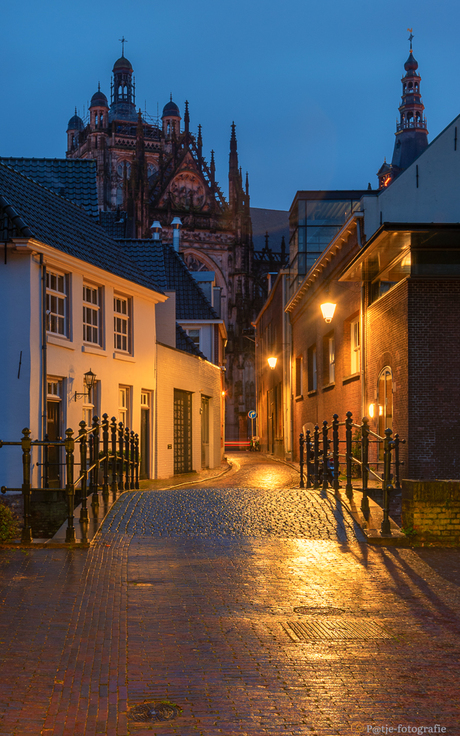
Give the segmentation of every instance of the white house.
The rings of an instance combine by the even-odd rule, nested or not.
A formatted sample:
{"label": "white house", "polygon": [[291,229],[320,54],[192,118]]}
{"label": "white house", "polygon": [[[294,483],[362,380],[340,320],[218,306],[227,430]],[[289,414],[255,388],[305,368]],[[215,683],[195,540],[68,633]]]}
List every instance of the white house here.
{"label": "white house", "polygon": [[[159,442],[156,413],[159,364],[156,329],[156,307],[168,301],[168,296],[156,282],[154,274],[147,272],[89,216],[81,208],[0,162],[0,207],[3,249],[0,271],[0,302],[2,310],[2,360],[0,364],[0,439],[7,441],[20,440],[23,427],[30,427],[33,439],[58,438],[70,426],[77,435],[79,423],[106,412],[140,435],[142,475],[149,478],[173,474],[174,466],[163,461],[164,441]],[[187,391],[195,391],[214,402],[218,427],[209,444],[213,448],[208,460],[210,467],[220,462],[220,453],[214,451],[221,443],[220,416],[220,369],[197,356],[173,349],[176,358],[167,358],[171,374],[180,375],[180,366],[187,365]],[[22,471],[20,449],[4,447],[0,450],[0,485],[20,487]],[[57,457],[49,472],[50,485],[62,487],[61,458]],[[162,404],[162,421],[174,427],[174,398]],[[35,449],[33,459],[33,483],[38,488],[43,470],[39,453]],[[88,370],[96,376],[93,390],[88,391],[83,379]],[[192,458],[192,469],[197,470],[203,465],[197,448]],[[193,377],[200,378],[203,371],[212,377],[195,385]]]}

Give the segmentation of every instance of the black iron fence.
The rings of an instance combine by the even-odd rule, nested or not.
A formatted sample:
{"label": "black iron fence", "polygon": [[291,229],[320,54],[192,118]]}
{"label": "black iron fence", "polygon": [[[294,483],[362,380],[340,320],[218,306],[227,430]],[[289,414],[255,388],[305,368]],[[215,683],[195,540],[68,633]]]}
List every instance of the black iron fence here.
{"label": "black iron fence", "polygon": [[[386,429],[384,438],[369,429],[369,420],[365,417],[360,424],[353,423],[352,412],[347,412],[345,422],[339,422],[338,414],[334,414],[330,425],[325,419],[321,428],[317,424],[312,432],[308,430],[300,435],[300,487],[305,488],[305,466],[306,468],[306,487],[317,489],[321,487],[325,490],[330,486],[338,493],[341,466],[345,465],[346,486],[345,490],[348,500],[353,499],[353,467],[359,466],[361,477],[360,490],[362,491],[361,510],[366,517],[370,514],[369,499],[369,480],[370,476],[382,483],[383,497],[383,516],[381,531],[386,534],[390,534],[389,507],[390,493],[394,490],[400,490],[400,467],[403,463],[400,459],[400,444],[404,444],[405,440],[399,438],[398,433],[393,436],[392,429]],[[375,445],[374,455],[377,459],[381,453],[383,462],[371,463],[378,468],[383,463],[383,473],[381,474],[371,466],[368,458],[371,444]]]}
{"label": "black iron fence", "polygon": [[[94,515],[98,516],[99,498],[98,492],[101,487],[104,504],[109,502],[110,491],[114,502],[119,491],[135,489],[139,489],[139,436],[114,418],[109,422],[108,415],[104,414],[101,421],[95,416],[91,426],[82,421],[76,438],[72,429],[66,429],[65,439],[56,441],[41,440],[32,440],[30,429],[26,428],[22,431],[23,436],[21,440],[16,442],[5,442],[0,440],[0,448],[4,446],[20,446],[22,450],[23,482],[21,489],[1,488],[2,493],[11,490],[21,490],[23,495],[24,509],[24,522],[21,538],[23,543],[33,542],[31,523],[31,495],[33,491],[65,491],[67,499],[67,525],[65,541],[70,544],[76,541],[74,518],[76,491],[81,500],[80,521],[83,542],[87,542],[87,535],[89,522],[88,511],[88,498],[90,498]],[[32,488],[32,470],[33,451],[41,447],[44,457],[51,448],[56,448],[57,452],[65,452],[65,488]],[[80,470],[75,480],[75,467]],[[47,468],[43,477],[48,478]],[[77,452],[79,457],[75,459]]]}

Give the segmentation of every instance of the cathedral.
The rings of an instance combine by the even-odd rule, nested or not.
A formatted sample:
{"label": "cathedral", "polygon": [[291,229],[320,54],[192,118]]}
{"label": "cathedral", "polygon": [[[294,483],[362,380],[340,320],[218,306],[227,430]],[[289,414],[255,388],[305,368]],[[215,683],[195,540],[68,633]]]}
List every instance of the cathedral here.
{"label": "cathedral", "polygon": [[218,317],[224,319],[228,336],[226,351],[226,438],[234,440],[247,437],[247,415],[255,406],[253,322],[266,298],[266,272],[280,267],[284,254],[254,255],[248,178],[239,167],[235,123],[231,127],[228,178],[228,200],[217,183],[213,150],[209,162],[204,158],[201,125],[196,135],[191,133],[188,101],[182,117],[178,106],[171,98],[164,107],[161,119],[155,120],[136,108],[133,68],[122,46],[122,55],[113,66],[109,101],[100,86],[91,99],[88,119],[84,121],[76,113],[69,121],[67,131],[67,159],[95,159],[97,168],[97,189],[100,223],[113,238],[150,238],[155,220],[161,224],[163,243],[177,244],[187,266],[200,279],[213,285],[211,301]]}

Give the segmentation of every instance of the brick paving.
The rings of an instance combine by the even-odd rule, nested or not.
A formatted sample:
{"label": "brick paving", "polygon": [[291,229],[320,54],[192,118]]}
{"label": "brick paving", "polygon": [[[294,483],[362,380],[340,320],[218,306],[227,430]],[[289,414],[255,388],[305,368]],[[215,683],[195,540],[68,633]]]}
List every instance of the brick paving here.
{"label": "brick paving", "polygon": [[[408,733],[438,725],[450,736],[460,734],[459,678],[460,670],[460,550],[376,548],[364,544],[361,531],[333,496],[294,488],[297,478],[291,469],[263,458],[241,455],[233,472],[199,486],[125,493],[112,509],[89,550],[36,549],[0,550],[0,736],[159,735],[193,736],[291,734],[331,736],[384,732],[382,726]],[[164,699],[179,705],[182,711],[173,722],[136,723],[129,717],[130,708],[145,702],[157,704]],[[305,640],[294,632],[307,631]]]}

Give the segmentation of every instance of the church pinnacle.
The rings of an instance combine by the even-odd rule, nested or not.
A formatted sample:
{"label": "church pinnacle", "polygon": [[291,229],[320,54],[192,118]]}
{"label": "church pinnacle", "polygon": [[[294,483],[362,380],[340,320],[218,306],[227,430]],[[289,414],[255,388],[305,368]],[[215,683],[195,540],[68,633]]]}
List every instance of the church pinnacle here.
{"label": "church pinnacle", "polygon": [[428,145],[428,135],[426,119],[424,115],[424,107],[421,96],[420,87],[421,78],[417,71],[418,63],[414,57],[412,43],[414,36],[410,27],[409,41],[410,45],[409,56],[404,66],[406,73],[401,80],[402,84],[402,92],[401,103],[398,109],[399,115],[396,126],[396,138],[391,165],[384,163],[378,173],[379,181],[379,189],[387,186],[419,156]]}

